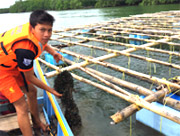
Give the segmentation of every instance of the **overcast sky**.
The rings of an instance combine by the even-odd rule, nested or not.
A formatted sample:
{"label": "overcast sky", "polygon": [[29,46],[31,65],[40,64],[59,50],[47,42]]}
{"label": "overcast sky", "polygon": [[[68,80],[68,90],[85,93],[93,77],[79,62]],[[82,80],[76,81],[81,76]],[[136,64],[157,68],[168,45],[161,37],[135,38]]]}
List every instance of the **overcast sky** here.
{"label": "overcast sky", "polygon": [[8,8],[15,3],[16,0],[0,0],[0,8]]}

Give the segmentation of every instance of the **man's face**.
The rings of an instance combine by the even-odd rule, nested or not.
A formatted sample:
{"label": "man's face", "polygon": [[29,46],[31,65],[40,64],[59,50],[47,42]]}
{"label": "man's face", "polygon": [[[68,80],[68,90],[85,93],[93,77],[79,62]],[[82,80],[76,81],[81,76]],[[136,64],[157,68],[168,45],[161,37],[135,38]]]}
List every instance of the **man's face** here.
{"label": "man's face", "polygon": [[50,38],[52,34],[52,26],[48,24],[38,24],[35,26],[36,27],[31,29],[33,34],[34,34],[34,35],[41,43],[43,45],[47,44],[47,43]]}

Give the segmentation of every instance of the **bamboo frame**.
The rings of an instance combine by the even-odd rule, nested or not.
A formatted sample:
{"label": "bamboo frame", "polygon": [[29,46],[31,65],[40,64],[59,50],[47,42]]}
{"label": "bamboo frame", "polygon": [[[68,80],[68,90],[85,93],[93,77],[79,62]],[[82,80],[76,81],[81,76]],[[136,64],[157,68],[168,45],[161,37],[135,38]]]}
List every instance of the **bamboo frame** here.
{"label": "bamboo frame", "polygon": [[[84,44],[81,42],[70,42],[66,40],[67,41],[63,40],[59,40],[57,41],[61,41],[65,43],[65,42],[71,45],[71,46],[74,45],[78,45],[91,48],[101,50],[108,52],[117,54],[122,55],[129,57],[131,57],[147,61],[148,62],[155,63],[167,66],[178,69],[180,69],[180,66],[175,64],[170,63],[158,60],[146,57],[140,56],[141,55],[136,55],[124,52],[124,51],[113,50],[111,49],[99,47],[86,44]],[[171,54],[180,56],[180,54],[179,53],[169,52],[167,53],[170,54]],[[84,38],[83,37],[84,41],[88,41],[89,40]],[[179,43],[178,46],[180,45]]]}
{"label": "bamboo frame", "polygon": [[[117,123],[126,118],[137,111],[137,106],[145,108],[163,116],[172,120],[178,123],[180,123],[179,117],[172,115],[167,115],[161,111],[159,112],[155,107],[151,108],[151,101],[157,101],[164,102],[165,99],[167,105],[169,105],[175,109],[180,110],[180,106],[179,101],[164,96],[172,91],[170,90],[175,90],[180,89],[180,85],[160,78],[153,75],[148,75],[144,73],[123,67],[118,64],[114,64],[105,62],[105,60],[117,57],[121,55],[130,58],[132,57],[150,63],[155,63],[161,65],[162,67],[166,66],[175,70],[179,71],[180,67],[180,63],[177,61],[173,63],[171,61],[171,57],[180,57],[179,51],[155,48],[156,45],[164,44],[168,46],[168,48],[172,47],[179,48],[180,46],[179,37],[180,39],[180,25],[179,21],[180,15],[180,11],[170,11],[166,12],[163,12],[151,14],[135,15],[136,16],[124,17],[115,19],[105,22],[93,24],[71,28],[67,28],[63,30],[56,30],[52,33],[58,37],[50,40],[67,45],[70,49],[77,45],[80,46],[85,47],[85,49],[98,50],[105,51],[105,54],[99,57],[87,56],[83,53],[79,54],[75,52],[65,49],[61,49],[53,47],[56,50],[70,55],[83,60],[82,62],[76,63],[61,69],[55,66],[49,64],[43,60],[39,59],[40,61],[56,70],[52,71],[45,74],[49,78],[56,75],[62,71],[66,70],[71,71],[75,69],[79,69],[84,72],[88,74],[93,78],[95,78],[105,85],[98,84],[96,83],[78,76],[72,73],[73,77],[83,82],[90,84],[127,101],[133,103],[132,108],[128,107],[120,112],[111,117]],[[166,88],[155,93],[148,89],[142,86],[126,81],[120,79],[100,72],[86,67],[91,64],[94,64],[109,68],[122,73],[127,74],[135,78],[139,78],[141,80],[157,84],[158,85],[166,85]],[[145,57],[138,54],[132,54],[138,50],[144,50],[148,52],[155,52],[159,54],[163,54],[169,57],[169,62],[164,61],[161,60],[162,58],[155,59],[149,56]],[[110,44],[115,47],[122,46],[128,48],[123,50],[114,49],[110,49],[108,45],[108,47],[100,47],[95,44],[100,43],[105,45]],[[128,37],[130,34],[144,36],[149,36],[149,39],[141,39]],[[138,96],[137,98],[129,92],[119,87],[122,86],[134,91],[137,91]],[[146,42],[141,45],[130,44],[128,40],[132,40]],[[139,93],[147,96],[145,100],[139,99]],[[118,38],[122,39],[125,41],[123,42],[118,41]],[[81,31],[86,29],[90,30],[86,32]],[[123,119],[121,113],[125,114]],[[110,37],[110,39],[105,39],[106,37]],[[179,76],[180,71],[176,76]],[[68,62],[65,58],[64,60]]]}
{"label": "bamboo frame", "polygon": [[[76,75],[72,73],[70,74],[76,79],[89,84],[99,88],[111,94],[121,98],[136,105],[147,109],[156,113],[173,121],[180,124],[180,118],[175,115],[169,114],[168,112],[159,110],[158,109],[157,107],[153,106],[149,103],[141,98],[134,95],[130,95],[130,96],[124,94],[116,91],[112,89],[97,83],[91,81],[82,77]],[[59,67],[49,64],[51,63],[46,63],[48,62],[41,60],[43,59],[37,59],[40,61],[50,67],[57,70],[58,71],[59,71]],[[124,93],[124,91],[122,88],[121,91],[122,89]]]}
{"label": "bamboo frame", "polygon": [[[80,63],[77,63],[71,66],[64,68],[63,70],[65,69],[69,71],[77,68],[80,66],[84,67],[85,66],[93,63],[101,65],[106,67],[111,68],[115,70],[119,71],[123,73],[129,74],[129,75],[141,78],[142,80],[146,80],[150,82],[159,84],[162,83],[160,84],[165,84],[171,87],[173,87],[179,89],[180,89],[180,85],[178,85],[174,83],[172,83],[168,81],[166,81],[162,79],[160,79],[156,77],[154,77],[150,75],[150,76],[145,74],[122,67],[109,63],[105,62],[101,62],[104,60],[113,56],[110,54],[103,56],[95,58],[90,58],[84,55],[83,56],[81,55],[67,50],[61,49],[62,50],[58,50],[64,53],[71,54],[69,55],[76,56],[78,58],[85,59],[85,61]],[[60,69],[59,70],[55,69],[58,71],[54,71],[47,73],[46,74],[47,77],[51,77],[57,75]]]}
{"label": "bamboo frame", "polygon": [[[140,108],[136,105],[135,104],[131,104],[131,105],[127,107],[121,111],[119,111],[113,115],[109,117],[115,122],[113,123],[118,123],[125,119],[126,118],[130,116],[134,113],[141,109],[142,108]],[[160,98],[164,97],[165,95],[170,93],[170,90],[168,88],[165,88],[161,89],[161,90],[149,95],[143,99],[146,101],[151,102],[156,101]]]}
{"label": "bamboo frame", "polygon": [[[82,69],[82,67],[80,67],[78,68],[82,70],[82,71],[87,73],[90,72],[93,74],[94,74],[110,82],[117,84],[121,86],[132,90],[138,93],[139,94],[141,94],[147,96],[151,94],[154,94],[154,92],[148,89],[133,83],[129,82],[126,81],[109,75],[98,71],[87,67]],[[159,103],[160,102],[174,108],[175,109],[180,110],[180,104],[178,100],[173,99],[169,97],[166,97],[162,99],[159,99]],[[65,62],[72,65],[75,63],[67,59],[64,59]],[[166,89],[165,91],[163,90],[165,93],[162,95],[165,95],[166,91],[168,94],[167,89],[168,88],[164,88]],[[174,88],[173,90],[175,91]],[[160,96],[163,97],[165,96]]]}
{"label": "bamboo frame", "polygon": [[[180,53],[169,51],[164,50],[160,49],[151,48],[148,46],[154,46],[160,44],[158,43],[163,43],[171,39],[169,38],[167,39],[161,39],[157,41],[154,43],[147,43],[143,45],[145,46],[137,46],[129,44],[125,44],[123,43],[110,41],[100,40],[97,39],[93,41],[103,42],[107,44],[112,44],[124,46],[129,48],[133,48],[136,49],[132,51],[143,49],[144,50],[156,52],[161,53],[172,55],[180,56]],[[78,45],[90,48],[102,50],[109,52],[114,52],[119,53],[119,51],[114,51],[110,49],[103,48],[91,45],[75,42],[70,41],[61,39],[52,39],[52,40],[61,42],[65,43],[69,46]],[[81,38],[81,39],[89,41],[91,39],[89,38]],[[173,37],[178,37],[176,36],[175,36]]]}

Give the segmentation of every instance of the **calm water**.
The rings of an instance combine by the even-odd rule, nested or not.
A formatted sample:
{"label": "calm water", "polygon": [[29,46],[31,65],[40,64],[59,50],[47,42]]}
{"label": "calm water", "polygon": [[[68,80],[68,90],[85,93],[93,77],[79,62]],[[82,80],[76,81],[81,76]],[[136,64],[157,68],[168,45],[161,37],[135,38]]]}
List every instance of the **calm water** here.
{"label": "calm water", "polygon": [[[110,125],[110,120],[109,116],[122,109],[129,105],[127,102],[109,94],[89,85],[80,82],[74,79],[75,88],[77,91],[74,96],[76,103],[79,108],[80,113],[82,120],[83,126],[79,136],[130,136],[130,123],[132,123],[132,136],[161,136],[163,135],[146,126],[140,123],[135,120],[135,115],[132,116],[132,122],[129,118],[122,122],[116,125]],[[155,6],[141,7],[135,6],[112,8],[79,10],[55,11],[49,11],[55,17],[56,21],[54,25],[54,30],[62,28],[88,24],[106,21],[115,18],[137,14],[158,12],[159,11],[176,10],[180,10],[180,4],[173,5],[165,5]],[[19,13],[17,14],[0,14],[1,21],[0,22],[0,32],[3,32],[8,29],[20,24],[25,23],[28,21],[30,13]],[[133,70],[143,71],[145,74],[149,69],[140,65],[147,65],[146,63],[139,60],[131,59],[131,66],[133,66]],[[111,73],[111,75],[121,78],[123,76],[118,72],[101,67],[92,66],[103,72],[106,71],[106,73]],[[168,71],[168,68],[163,68],[158,64],[156,70],[161,74],[157,74],[154,76],[169,78],[169,75],[163,75],[164,71]],[[137,79],[126,76],[129,81],[140,84],[148,88],[151,85]],[[128,62],[128,59],[123,57],[119,57],[118,61],[114,59],[108,60],[109,61],[121,65],[120,62]],[[90,77],[78,70],[74,71],[75,73],[81,76],[85,77],[89,79]],[[81,54],[84,47],[75,47],[70,50],[76,51],[80,51]],[[180,72],[176,70],[172,71],[171,76],[175,76]],[[49,79],[51,86],[53,86],[53,78]],[[160,54],[150,54],[158,58]],[[127,67],[127,63],[124,63],[123,66]],[[169,59],[166,55],[164,58]],[[176,64],[180,64],[178,60]],[[87,55],[90,52],[86,51]],[[141,52],[141,53],[146,55],[146,53]],[[174,58],[175,61],[179,59]],[[92,79],[93,81],[97,80]]]}

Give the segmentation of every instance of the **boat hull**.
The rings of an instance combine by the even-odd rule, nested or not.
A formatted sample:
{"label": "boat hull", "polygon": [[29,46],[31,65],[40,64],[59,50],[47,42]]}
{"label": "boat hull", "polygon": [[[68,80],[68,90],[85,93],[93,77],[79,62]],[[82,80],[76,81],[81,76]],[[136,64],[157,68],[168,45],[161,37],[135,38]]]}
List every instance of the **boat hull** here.
{"label": "boat hull", "polygon": [[[142,109],[136,113],[136,120],[137,120],[146,125],[158,131],[167,136],[180,136],[180,124],[177,123],[170,120],[159,115],[155,113],[145,109]],[[169,113],[178,117],[180,117],[180,112],[167,106],[165,106],[162,104],[158,102],[153,102],[152,105],[157,107],[159,110],[163,110]],[[177,100],[180,100],[180,97],[177,95],[173,95],[173,98]]]}

